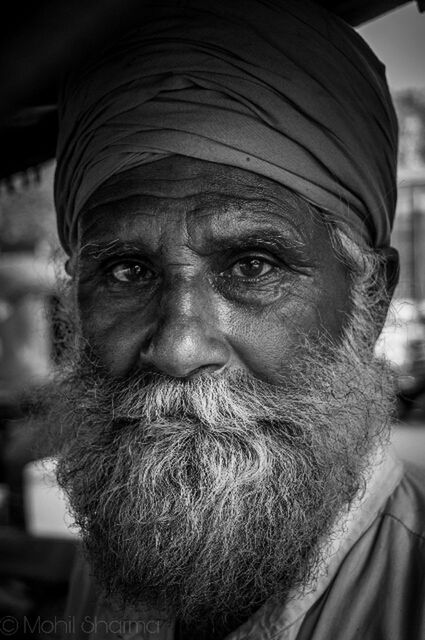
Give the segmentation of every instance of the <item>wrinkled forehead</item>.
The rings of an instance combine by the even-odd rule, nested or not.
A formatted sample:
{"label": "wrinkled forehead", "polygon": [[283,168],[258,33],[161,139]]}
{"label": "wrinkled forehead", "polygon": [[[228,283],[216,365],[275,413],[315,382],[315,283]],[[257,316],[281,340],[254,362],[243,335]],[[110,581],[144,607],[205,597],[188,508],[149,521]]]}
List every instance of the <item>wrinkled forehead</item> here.
{"label": "wrinkled forehead", "polygon": [[290,190],[272,180],[245,170],[206,161],[177,156],[173,156],[150,164],[134,168],[113,176],[96,190],[83,209],[79,224],[80,245],[102,238],[111,240],[125,229],[127,234],[132,226],[145,236],[163,234],[178,218],[184,218],[188,233],[193,237],[208,234],[211,239],[223,234],[224,228],[231,235],[245,234],[250,230],[259,230],[271,239],[277,234],[284,233],[295,242],[308,244],[314,238],[319,239],[327,233],[321,215],[309,204]]}
{"label": "wrinkled forehead", "polygon": [[206,203],[245,198],[269,200],[284,208],[290,206],[300,205],[303,201],[290,190],[272,180],[250,171],[213,162],[175,155],[149,164],[136,167],[112,176],[95,191],[83,208],[82,213],[86,217],[96,208],[129,199],[134,196],[144,196],[164,200],[177,201],[181,198],[195,198]]}

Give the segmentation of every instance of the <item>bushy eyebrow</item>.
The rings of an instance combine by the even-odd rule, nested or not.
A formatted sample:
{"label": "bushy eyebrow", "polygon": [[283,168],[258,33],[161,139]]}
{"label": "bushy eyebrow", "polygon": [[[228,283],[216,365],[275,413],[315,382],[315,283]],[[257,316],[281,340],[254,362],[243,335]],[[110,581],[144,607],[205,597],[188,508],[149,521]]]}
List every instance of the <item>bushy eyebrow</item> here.
{"label": "bushy eyebrow", "polygon": [[239,233],[237,236],[233,235],[227,235],[224,233],[211,238],[208,244],[208,253],[212,253],[218,250],[227,250],[261,245],[264,249],[265,247],[293,250],[301,250],[305,247],[305,243],[298,238],[291,237],[287,234],[278,233],[274,230],[258,229],[252,229],[248,231]]}
{"label": "bushy eyebrow", "polygon": [[[204,250],[197,250],[200,255],[208,256],[218,252],[247,249],[256,247],[273,250],[284,250],[302,254],[306,244],[298,238],[291,237],[287,234],[275,233],[277,231],[260,228],[240,233],[236,236],[223,233],[210,237]],[[127,240],[114,239],[109,241],[91,242],[82,246],[79,253],[79,259],[100,262],[117,256],[144,255],[155,255],[159,251],[153,251],[143,239]]]}
{"label": "bushy eyebrow", "polygon": [[80,248],[79,255],[80,259],[87,260],[102,261],[117,255],[128,255],[138,253],[151,253],[151,251],[145,242],[139,240],[123,241],[119,239],[115,239],[109,241],[91,242],[84,245]]}

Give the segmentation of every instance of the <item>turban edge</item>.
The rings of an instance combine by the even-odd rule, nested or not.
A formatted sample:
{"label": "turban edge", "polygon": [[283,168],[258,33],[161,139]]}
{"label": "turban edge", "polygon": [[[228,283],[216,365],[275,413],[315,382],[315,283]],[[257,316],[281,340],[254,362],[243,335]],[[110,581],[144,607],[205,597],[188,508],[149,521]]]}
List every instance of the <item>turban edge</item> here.
{"label": "turban edge", "polygon": [[162,0],[144,2],[137,27],[120,37],[112,46],[69,75],[63,89],[59,107],[59,130],[55,191],[59,236],[68,253],[75,244],[77,219],[89,197],[112,175],[169,155],[178,154],[246,169],[270,178],[295,192],[312,204],[327,211],[355,238],[377,247],[388,245],[396,200],[397,123],[382,64],[356,32],[332,14],[304,0]]}

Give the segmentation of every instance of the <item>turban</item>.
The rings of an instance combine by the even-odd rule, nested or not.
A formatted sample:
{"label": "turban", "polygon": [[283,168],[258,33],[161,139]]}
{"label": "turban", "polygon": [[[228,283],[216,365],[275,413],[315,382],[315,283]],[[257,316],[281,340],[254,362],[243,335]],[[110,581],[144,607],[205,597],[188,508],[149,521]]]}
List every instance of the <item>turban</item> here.
{"label": "turban", "polygon": [[326,211],[355,239],[376,247],[388,246],[396,199],[397,123],[382,64],[361,37],[337,16],[306,0],[150,0],[142,2],[136,25],[79,68],[70,72],[62,90],[59,107],[59,131],[55,193],[59,233],[63,246],[70,252],[76,241],[76,225],[79,214],[91,195],[112,175],[175,154],[201,159],[252,171],[280,183],[314,205]]}

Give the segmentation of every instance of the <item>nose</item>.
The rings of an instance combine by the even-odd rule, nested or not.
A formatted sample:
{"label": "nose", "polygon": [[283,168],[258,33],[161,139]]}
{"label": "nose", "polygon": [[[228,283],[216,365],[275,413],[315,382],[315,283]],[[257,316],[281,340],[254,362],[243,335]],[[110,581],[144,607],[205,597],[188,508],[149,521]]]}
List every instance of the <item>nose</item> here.
{"label": "nose", "polygon": [[214,372],[226,367],[230,357],[230,349],[218,326],[219,322],[214,311],[212,302],[202,289],[189,282],[174,282],[172,287],[164,293],[156,311],[156,317],[140,349],[140,366],[158,371],[176,378],[191,377],[207,372]]}

